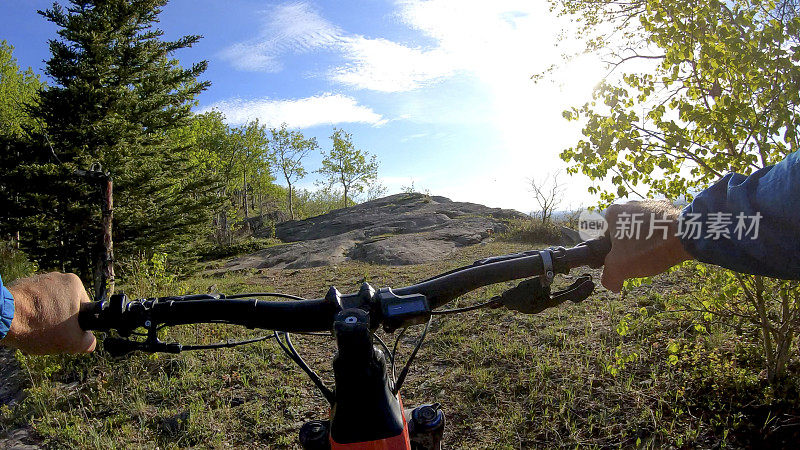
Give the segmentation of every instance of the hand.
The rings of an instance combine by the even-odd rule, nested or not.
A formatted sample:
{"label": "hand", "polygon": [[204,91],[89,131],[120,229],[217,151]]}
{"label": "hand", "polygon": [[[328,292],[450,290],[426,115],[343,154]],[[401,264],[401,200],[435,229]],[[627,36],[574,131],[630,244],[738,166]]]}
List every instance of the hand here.
{"label": "hand", "polygon": [[[684,248],[676,234],[677,228],[677,220],[680,210],[667,201],[646,200],[639,202],[632,202],[610,206],[606,211],[605,217],[609,227],[607,233],[612,243],[612,249],[606,257],[601,283],[608,289],[614,292],[620,292],[626,279],[644,277],[656,275],[679,263],[693,258]],[[641,228],[639,233],[634,232],[632,237],[620,236],[619,230],[632,230],[630,224],[635,221],[641,222]],[[649,239],[651,224],[651,214],[655,215],[657,225]],[[665,223],[664,219],[669,220],[666,239],[660,225]]]}
{"label": "hand", "polygon": [[38,354],[73,353],[90,352],[95,349],[96,341],[93,334],[82,330],[78,323],[78,313],[81,304],[90,300],[79,277],[73,274],[49,273],[15,281],[8,288],[14,298],[15,311],[9,332],[4,339],[0,340],[0,344],[20,349],[25,353]]}

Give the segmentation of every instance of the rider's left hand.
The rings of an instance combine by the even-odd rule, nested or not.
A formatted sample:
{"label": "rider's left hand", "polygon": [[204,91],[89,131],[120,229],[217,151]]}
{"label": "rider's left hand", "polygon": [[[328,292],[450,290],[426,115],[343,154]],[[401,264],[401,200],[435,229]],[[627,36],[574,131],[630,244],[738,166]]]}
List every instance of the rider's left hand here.
{"label": "rider's left hand", "polygon": [[49,273],[15,281],[8,289],[14,298],[14,315],[9,332],[0,344],[16,348],[31,354],[79,353],[94,351],[96,343],[94,335],[81,329],[78,323],[78,313],[81,304],[90,300],[79,277],[73,274]]}

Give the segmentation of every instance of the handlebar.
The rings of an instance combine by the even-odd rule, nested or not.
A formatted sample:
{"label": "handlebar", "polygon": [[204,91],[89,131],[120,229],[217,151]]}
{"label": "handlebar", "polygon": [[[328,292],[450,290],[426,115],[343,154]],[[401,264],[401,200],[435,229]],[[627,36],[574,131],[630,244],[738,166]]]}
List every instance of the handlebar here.
{"label": "handlebar", "polygon": [[[503,282],[543,275],[544,267],[539,250],[519,254],[481,260],[472,265],[442,276],[436,277],[418,284],[394,290],[398,295],[421,294],[426,296],[433,310],[477,288]],[[610,251],[611,243],[606,237],[584,242],[570,249],[560,249],[562,254],[553,256],[553,268],[555,273],[568,273],[570,269],[581,266],[602,267],[606,254]]]}
{"label": "handlebar", "polygon": [[381,323],[393,329],[408,324],[407,319],[416,315],[429,317],[433,310],[479,287],[514,280],[546,275],[552,278],[553,273],[567,273],[570,269],[581,266],[600,267],[611,247],[608,238],[597,238],[568,249],[561,248],[527,252],[485,259],[416,284],[394,290],[385,288],[377,292],[365,283],[357,294],[342,295],[333,287],[323,299],[287,301],[270,301],[253,298],[234,298],[215,295],[199,295],[127,301],[124,295],[115,295],[108,301],[83,304],[79,313],[79,324],[85,330],[117,331],[124,337],[140,327],[155,329],[155,325],[175,325],[220,322],[284,332],[309,332],[330,331],[336,313],[344,309],[355,307],[369,310],[375,327]]}

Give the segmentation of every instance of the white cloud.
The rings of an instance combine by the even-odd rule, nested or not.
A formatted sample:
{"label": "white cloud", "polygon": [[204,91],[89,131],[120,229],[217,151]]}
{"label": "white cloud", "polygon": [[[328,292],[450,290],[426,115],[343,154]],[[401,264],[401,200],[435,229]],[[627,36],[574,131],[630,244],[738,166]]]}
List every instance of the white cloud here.
{"label": "white cloud", "polygon": [[279,72],[284,68],[280,57],[290,54],[306,53],[323,48],[336,48],[348,62],[342,66],[331,69],[328,74],[329,79],[359,88],[384,92],[399,92],[412,90],[453,74],[454,70],[448,54],[440,49],[426,50],[409,47],[384,39],[372,39],[354,34],[348,34],[322,17],[312,6],[304,2],[296,2],[284,5],[280,5],[263,12],[264,24],[257,38],[233,44],[221,52],[220,56],[239,70],[273,73]]}
{"label": "white cloud", "polygon": [[514,0],[498,0],[491,2],[479,0],[397,0],[398,17],[401,22],[433,39],[435,43],[431,48],[408,46],[382,38],[373,38],[347,33],[324,18],[307,2],[296,2],[277,6],[264,12],[264,24],[259,35],[254,39],[234,44],[220,54],[240,70],[279,72],[282,68],[281,57],[293,53],[305,53],[325,48],[339,50],[346,62],[327,71],[330,79],[356,88],[384,92],[401,92],[414,90],[451,77],[460,71],[478,74],[501,71],[507,68],[509,63],[527,66],[529,74],[534,71],[535,61],[542,58],[542,48],[537,48],[535,56],[531,51],[532,44],[541,40],[545,28],[540,18],[547,8],[537,2]]}
{"label": "white cloud", "polygon": [[425,138],[429,136],[431,134],[427,133],[416,133],[404,137],[400,139],[400,142],[408,142],[413,140]]}
{"label": "white cloud", "polygon": [[265,16],[265,23],[258,38],[234,44],[221,52],[220,56],[233,64],[237,69],[251,71],[278,72],[283,68],[279,58],[286,53],[303,53],[334,45],[340,40],[341,30],[323,18],[308,3],[297,2],[277,6],[261,13]]}
{"label": "white cloud", "polygon": [[[541,20],[547,12],[547,6],[541,2],[513,0],[498,0],[490,2],[479,0],[399,0],[397,16],[401,22],[433,39],[435,43],[431,48],[410,47],[384,39],[359,36],[344,36],[337,46],[349,62],[330,71],[329,78],[357,88],[385,92],[403,92],[426,86],[463,72],[488,82],[496,82],[498,77],[521,76],[526,80],[536,71],[539,62],[556,56],[552,43],[556,28],[552,21]],[[551,44],[539,46],[536,42]]]}
{"label": "white cloud", "polygon": [[382,116],[368,107],[360,105],[354,98],[338,94],[327,93],[320,95],[298,99],[280,100],[275,100],[267,98],[248,100],[237,99],[220,101],[205,108],[201,111],[217,110],[224,114],[228,123],[238,125],[257,119],[262,123],[274,128],[284,122],[291,128],[306,128],[318,125],[344,123],[364,123],[379,126],[387,122]]}
{"label": "white cloud", "polygon": [[400,92],[412,90],[453,75],[455,70],[448,54],[440,49],[426,50],[408,47],[385,39],[370,39],[360,36],[343,38],[340,46],[349,63],[331,70],[329,74],[330,78],[341,83],[363,89],[384,92]]}

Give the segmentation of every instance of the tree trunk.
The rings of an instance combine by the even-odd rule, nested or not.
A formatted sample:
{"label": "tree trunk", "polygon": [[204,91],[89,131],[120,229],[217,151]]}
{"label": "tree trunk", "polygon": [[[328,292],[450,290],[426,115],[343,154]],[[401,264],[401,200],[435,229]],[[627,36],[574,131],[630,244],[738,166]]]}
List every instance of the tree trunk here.
{"label": "tree trunk", "polygon": [[247,181],[246,170],[244,173],[243,200],[245,220],[249,217],[248,203],[247,198]]}
{"label": "tree trunk", "polygon": [[102,219],[102,233],[103,237],[102,250],[100,261],[100,281],[95,291],[100,299],[105,299],[113,295],[115,287],[115,279],[113,249],[113,179],[108,175],[102,184],[102,199],[101,203]]}
{"label": "tree trunk", "polygon": [[101,227],[101,241],[97,247],[97,251],[93,252],[94,265],[93,269],[86,268],[93,271],[95,298],[99,301],[106,300],[113,294],[115,285],[115,276],[113,264],[113,237],[112,233],[113,213],[113,181],[109,174],[93,168],[92,172],[81,172],[80,174],[86,177],[89,182],[97,182],[100,189]]}
{"label": "tree trunk", "polygon": [[288,187],[289,187],[288,200],[288,207],[290,216],[290,220],[294,220],[293,201],[293,188],[291,184],[289,182]]}
{"label": "tree trunk", "polygon": [[230,234],[228,231],[228,229],[227,206],[221,213],[220,217],[220,221],[221,235],[220,244],[231,245],[231,241]]}
{"label": "tree trunk", "polygon": [[759,276],[753,276],[753,297],[752,302],[759,317],[762,337],[762,345],[767,366],[767,374],[768,382],[772,383],[775,379],[776,373],[775,347],[773,345],[770,322],[767,313],[766,303],[764,297],[764,290],[763,277]]}

